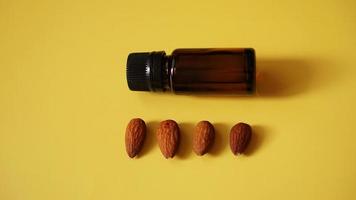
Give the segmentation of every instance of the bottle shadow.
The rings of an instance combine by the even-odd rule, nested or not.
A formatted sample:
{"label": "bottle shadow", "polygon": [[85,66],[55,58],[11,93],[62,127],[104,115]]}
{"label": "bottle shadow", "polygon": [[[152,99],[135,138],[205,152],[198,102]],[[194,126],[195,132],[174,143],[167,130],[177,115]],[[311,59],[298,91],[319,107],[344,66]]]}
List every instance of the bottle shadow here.
{"label": "bottle shadow", "polygon": [[305,59],[263,59],[256,59],[256,95],[247,96],[245,95],[223,94],[192,94],[191,96],[199,98],[239,98],[258,98],[262,97],[271,98],[277,98],[294,96],[303,93],[309,92],[317,89],[321,87],[325,87],[337,80],[339,73],[332,70],[325,70],[325,68],[322,61],[316,61]]}
{"label": "bottle shadow", "polygon": [[312,84],[315,80],[316,76],[318,76],[318,72],[316,72],[316,67],[304,60],[288,59],[280,60],[266,59],[257,60],[256,88],[258,95],[264,97],[284,97],[291,96],[306,92],[312,89]]}

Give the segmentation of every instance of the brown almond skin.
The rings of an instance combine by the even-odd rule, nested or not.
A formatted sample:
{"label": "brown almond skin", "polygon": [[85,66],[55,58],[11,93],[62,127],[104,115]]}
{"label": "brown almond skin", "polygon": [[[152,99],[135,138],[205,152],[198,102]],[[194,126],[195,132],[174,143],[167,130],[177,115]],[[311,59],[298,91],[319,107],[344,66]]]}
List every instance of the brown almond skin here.
{"label": "brown almond skin", "polygon": [[195,132],[193,138],[193,151],[199,156],[201,156],[207,153],[211,147],[214,142],[215,134],[214,126],[208,121],[199,121],[195,128]]}
{"label": "brown almond skin", "polygon": [[156,135],[158,144],[161,151],[163,155],[166,159],[174,157],[177,151],[179,145],[180,137],[180,132],[178,124],[173,120],[167,120],[160,122],[159,128],[157,130]]}
{"label": "brown almond skin", "polygon": [[231,150],[234,155],[238,155],[243,153],[247,147],[250,141],[252,133],[252,129],[251,126],[245,123],[239,123],[232,127],[232,128],[230,132],[230,146]]}
{"label": "brown almond skin", "polygon": [[141,150],[143,146],[146,135],[146,125],[144,121],[139,118],[135,118],[131,120],[130,121],[127,126],[125,135],[125,139],[126,151],[129,157],[132,158],[136,156]]}

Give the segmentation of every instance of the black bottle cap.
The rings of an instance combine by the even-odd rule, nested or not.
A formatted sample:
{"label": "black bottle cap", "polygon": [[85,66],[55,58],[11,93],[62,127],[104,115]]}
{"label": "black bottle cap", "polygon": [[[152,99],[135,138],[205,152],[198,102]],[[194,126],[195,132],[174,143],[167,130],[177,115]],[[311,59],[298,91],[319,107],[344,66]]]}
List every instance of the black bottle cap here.
{"label": "black bottle cap", "polygon": [[149,75],[149,67],[148,60],[149,62],[150,53],[133,53],[129,54],[127,61],[126,73],[128,86],[130,90],[139,91],[149,91],[148,79]]}
{"label": "black bottle cap", "polygon": [[133,53],[129,54],[127,61],[127,70],[126,68],[127,81],[129,89],[135,91],[156,91],[163,90],[164,86],[163,85],[164,60],[165,56],[165,52],[161,51],[162,52],[153,52]]}

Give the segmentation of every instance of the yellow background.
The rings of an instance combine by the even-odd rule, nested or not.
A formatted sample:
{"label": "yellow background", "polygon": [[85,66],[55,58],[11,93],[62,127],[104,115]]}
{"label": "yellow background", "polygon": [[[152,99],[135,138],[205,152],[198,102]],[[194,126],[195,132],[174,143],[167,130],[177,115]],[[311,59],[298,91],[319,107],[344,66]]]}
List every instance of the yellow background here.
{"label": "yellow background", "polygon": [[[356,199],[356,134],[355,130],[356,94],[356,1],[351,0],[259,1],[225,0],[216,1],[196,0],[164,1],[160,0],[138,1],[134,0],[98,1],[44,1],[0,0],[0,200],[140,199],[228,199]],[[125,70],[127,54],[138,51],[165,50],[169,53],[178,47],[252,47],[256,49],[258,70],[261,74],[258,97],[179,96],[175,95],[132,92],[127,89]],[[169,118],[176,119],[182,130],[182,144],[177,156],[171,160],[164,160],[155,142],[154,131],[159,121]],[[124,132],[128,121],[135,117],[141,117],[147,122],[149,129],[148,137],[141,156],[137,159],[129,159],[124,148]],[[191,151],[191,133],[196,122],[203,119],[210,120],[216,126],[217,138],[212,153],[203,157],[197,157]],[[231,126],[240,121],[250,123],[254,129],[253,140],[245,156],[233,157],[228,145],[228,133]]]}

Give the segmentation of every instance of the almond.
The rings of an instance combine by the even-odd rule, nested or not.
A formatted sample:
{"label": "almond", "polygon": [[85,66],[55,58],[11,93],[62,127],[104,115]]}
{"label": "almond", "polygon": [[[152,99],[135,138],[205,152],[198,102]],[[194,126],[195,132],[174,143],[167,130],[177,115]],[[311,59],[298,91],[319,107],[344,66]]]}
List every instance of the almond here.
{"label": "almond", "polygon": [[165,158],[173,158],[178,148],[180,137],[180,133],[178,124],[173,120],[166,120],[161,122],[157,131],[156,135],[158,144],[160,149],[162,153]]}
{"label": "almond", "polygon": [[197,155],[201,156],[208,152],[208,151],[211,147],[214,141],[215,135],[214,127],[213,126],[210,122],[206,121],[201,121],[196,125],[195,130],[195,132],[193,138],[193,150]]}
{"label": "almond", "polygon": [[235,156],[243,153],[247,147],[250,141],[252,133],[252,129],[251,126],[245,123],[239,123],[232,127],[232,128],[230,132],[230,144],[231,150]]}
{"label": "almond", "polygon": [[136,156],[139,153],[143,146],[146,135],[146,126],[145,122],[141,119],[139,118],[135,118],[130,121],[127,126],[126,130],[125,139],[126,151],[129,157],[132,158]]}

